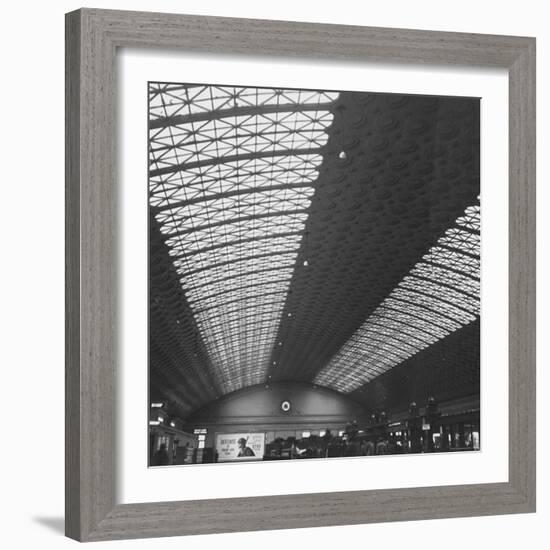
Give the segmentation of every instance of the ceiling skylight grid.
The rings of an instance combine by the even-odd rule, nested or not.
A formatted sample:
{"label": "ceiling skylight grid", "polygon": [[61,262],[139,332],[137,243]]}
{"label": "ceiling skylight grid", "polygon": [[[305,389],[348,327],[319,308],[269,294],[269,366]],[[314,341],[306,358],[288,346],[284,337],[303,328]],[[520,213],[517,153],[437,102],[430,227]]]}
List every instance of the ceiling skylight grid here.
{"label": "ceiling skylight grid", "polygon": [[286,299],[317,178],[333,117],[331,110],[338,93],[209,86],[190,86],[153,83],[150,88],[150,200],[187,298],[194,312],[197,324],[222,391],[226,393],[264,380]]}
{"label": "ceiling skylight grid", "polygon": [[480,264],[480,208],[478,204],[467,208],[464,214],[456,220],[455,226],[449,229],[359,328],[316,377],[315,383],[347,393],[355,390],[369,381],[406,360],[425,348],[476,319],[480,312],[479,292]]}

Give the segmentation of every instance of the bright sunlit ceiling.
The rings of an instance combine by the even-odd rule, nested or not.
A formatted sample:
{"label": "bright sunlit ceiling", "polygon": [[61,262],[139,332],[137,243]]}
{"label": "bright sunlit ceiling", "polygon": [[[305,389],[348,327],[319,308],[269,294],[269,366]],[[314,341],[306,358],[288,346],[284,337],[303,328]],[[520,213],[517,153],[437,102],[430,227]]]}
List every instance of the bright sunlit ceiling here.
{"label": "bright sunlit ceiling", "polygon": [[149,90],[150,134],[150,200],[186,297],[191,307],[217,381],[224,393],[264,382],[308,215],[333,116],[331,107],[338,93],[249,88],[151,83]]}
{"label": "bright sunlit ceiling", "polygon": [[318,374],[314,382],[347,393],[351,392],[460,328],[475,320],[479,314],[480,236],[480,209],[479,204],[466,208],[465,214],[457,219],[454,227],[450,228],[411,270],[390,294],[357,330],[350,339]]}
{"label": "bright sunlit ceiling", "polygon": [[151,400],[170,402],[182,419],[227,393],[258,384],[301,382],[329,387],[371,406],[373,394],[386,396],[376,406],[404,407],[414,391],[422,398],[427,391],[454,397],[475,394],[479,379],[479,306],[480,262],[479,155],[479,99],[351,92],[328,92],[160,83],[149,83],[149,354]]}

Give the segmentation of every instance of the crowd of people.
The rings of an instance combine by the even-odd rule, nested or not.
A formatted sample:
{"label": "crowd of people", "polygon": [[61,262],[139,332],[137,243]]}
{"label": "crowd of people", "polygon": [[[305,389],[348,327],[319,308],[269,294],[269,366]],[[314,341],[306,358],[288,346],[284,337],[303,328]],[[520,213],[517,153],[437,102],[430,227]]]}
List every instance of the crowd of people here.
{"label": "crowd of people", "polygon": [[342,435],[333,435],[330,429],[326,429],[323,436],[313,435],[299,439],[293,437],[277,438],[266,446],[266,458],[317,458],[398,454],[404,451],[402,447],[395,437],[384,435],[378,435],[366,434],[360,431],[356,422],[349,422]]}

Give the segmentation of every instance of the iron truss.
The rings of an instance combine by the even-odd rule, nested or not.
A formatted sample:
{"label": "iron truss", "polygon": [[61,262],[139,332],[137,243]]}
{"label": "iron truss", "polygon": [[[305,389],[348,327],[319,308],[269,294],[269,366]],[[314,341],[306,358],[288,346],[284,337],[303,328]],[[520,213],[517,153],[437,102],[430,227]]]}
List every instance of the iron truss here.
{"label": "iron truss", "polygon": [[451,396],[474,393],[479,377],[479,159],[476,145],[479,135],[479,104],[470,98],[445,98],[347,92],[335,93],[310,91],[151,83],[149,89],[150,317],[151,395],[171,402],[182,419],[218,397],[247,386],[285,380],[308,382],[336,389],[372,406],[374,394],[387,397],[384,406],[408,404],[413,370],[419,395],[428,390]]}
{"label": "iron truss", "polygon": [[223,394],[260,383],[265,379],[305,226],[333,116],[331,108],[339,93],[292,90],[149,83],[149,188],[150,206],[164,239],[187,301],[190,305],[217,384]]}
{"label": "iron truss", "polygon": [[392,368],[402,363],[422,350],[477,319],[480,311],[479,291],[480,267],[480,209],[479,203],[467,209],[413,268],[358,329],[314,379],[317,384],[330,387],[345,393],[352,392]]}

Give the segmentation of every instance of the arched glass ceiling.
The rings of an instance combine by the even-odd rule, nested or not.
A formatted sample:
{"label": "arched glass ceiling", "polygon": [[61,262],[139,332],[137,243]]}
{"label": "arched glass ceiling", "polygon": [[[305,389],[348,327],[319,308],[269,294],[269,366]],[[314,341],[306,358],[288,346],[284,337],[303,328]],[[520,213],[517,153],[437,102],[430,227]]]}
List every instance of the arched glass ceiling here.
{"label": "arched glass ceiling", "polygon": [[264,381],[290,283],[317,177],[333,116],[331,109],[338,93],[211,86],[194,86],[152,83],[149,88],[150,110],[150,203],[164,235],[187,298],[192,308],[218,382],[223,394]]}
{"label": "arched glass ceiling", "polygon": [[475,320],[479,314],[480,240],[480,208],[478,204],[467,208],[464,214],[456,220],[455,226],[449,229],[416,265],[319,373],[315,380],[316,384],[331,387],[342,392],[351,392],[456,330]]}

